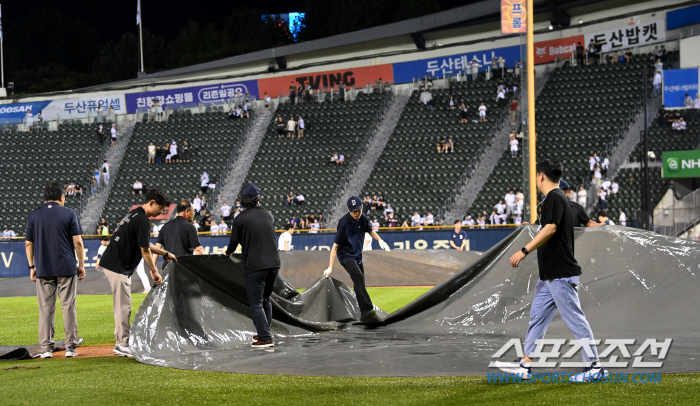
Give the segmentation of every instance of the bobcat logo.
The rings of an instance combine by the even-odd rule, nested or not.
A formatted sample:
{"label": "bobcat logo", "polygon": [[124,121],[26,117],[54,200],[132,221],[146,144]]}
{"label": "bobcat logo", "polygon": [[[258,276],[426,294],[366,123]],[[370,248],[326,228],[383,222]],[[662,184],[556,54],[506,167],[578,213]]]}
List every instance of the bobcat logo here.
{"label": "bobcat logo", "polygon": [[541,56],[542,56],[546,55],[546,51],[547,47],[539,48],[540,47],[535,47],[536,49],[536,55]]}

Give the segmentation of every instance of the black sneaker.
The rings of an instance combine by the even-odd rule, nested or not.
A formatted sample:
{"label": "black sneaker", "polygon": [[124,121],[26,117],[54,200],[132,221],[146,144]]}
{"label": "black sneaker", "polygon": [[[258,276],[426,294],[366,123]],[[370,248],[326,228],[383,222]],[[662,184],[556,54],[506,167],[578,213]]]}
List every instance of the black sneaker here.
{"label": "black sneaker", "polygon": [[269,339],[264,341],[262,340],[257,340],[251,344],[251,347],[256,348],[265,348],[274,347],[274,341],[271,339]]}
{"label": "black sneaker", "polygon": [[595,361],[591,366],[584,368],[583,372],[576,374],[572,379],[573,382],[581,383],[592,382],[597,382],[608,376],[609,374],[608,370],[604,368],[600,361]]}
{"label": "black sneaker", "polygon": [[373,309],[362,315],[360,321],[364,322],[369,321],[375,318],[376,314],[376,310]]}

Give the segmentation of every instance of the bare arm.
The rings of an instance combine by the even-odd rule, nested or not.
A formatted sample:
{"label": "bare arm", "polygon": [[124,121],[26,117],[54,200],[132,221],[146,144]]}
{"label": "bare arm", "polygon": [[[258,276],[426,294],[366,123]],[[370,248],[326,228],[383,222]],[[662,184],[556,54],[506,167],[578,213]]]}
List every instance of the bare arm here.
{"label": "bare arm", "polygon": [[379,241],[383,241],[373,229],[370,233],[370,235],[374,240]]}
{"label": "bare arm", "polygon": [[365,240],[364,244],[363,245],[363,250],[366,249],[367,246],[371,244],[371,240]]}
{"label": "bare arm", "polygon": [[453,249],[458,249],[459,251],[460,247],[456,246],[456,244],[454,244],[454,242],[450,240],[450,243],[451,247],[455,248]]}
{"label": "bare arm", "polygon": [[25,241],[25,249],[29,267],[31,267],[30,272],[30,277],[33,282],[36,282],[36,269],[32,267],[36,266],[35,265],[34,260],[34,251],[33,242],[29,241]]}
{"label": "bare arm", "polygon": [[[337,243],[334,243],[330,253],[329,267],[327,268],[332,268],[333,265],[335,261],[337,255],[338,245]],[[374,238],[376,235],[376,233],[372,232]]]}
{"label": "bare arm", "polygon": [[590,221],[584,226],[586,227],[590,227],[601,226],[604,224],[596,222],[592,220],[588,220]]}
{"label": "bare arm", "polygon": [[[528,252],[532,252],[546,243],[557,230],[557,226],[551,223],[544,226],[540,231],[525,247]],[[520,251],[514,253],[510,259],[510,264],[514,267],[518,267],[519,263],[524,259],[526,255]]]}
{"label": "bare arm", "polygon": [[197,255],[204,255],[204,251],[202,246],[199,246],[194,249],[194,254]]}
{"label": "bare arm", "polygon": [[467,243],[468,240],[466,239],[462,241],[461,247],[460,247],[462,251],[466,249]]}
{"label": "bare arm", "polygon": [[72,237],[75,249],[78,259],[78,275],[80,281],[85,277],[85,269],[84,258],[85,254],[84,245],[81,235],[76,235]]}
{"label": "bare arm", "polygon": [[[152,256],[153,262],[157,264],[158,255],[156,254],[151,250],[152,254]],[[160,249],[162,249],[162,244],[160,243],[156,243],[155,246]]]}
{"label": "bare arm", "polygon": [[[147,267],[150,269],[151,275],[157,286],[162,283],[162,279],[153,260],[151,248],[143,248],[142,246],[141,250],[143,259]],[[156,247],[151,244],[151,247],[155,248]]]}

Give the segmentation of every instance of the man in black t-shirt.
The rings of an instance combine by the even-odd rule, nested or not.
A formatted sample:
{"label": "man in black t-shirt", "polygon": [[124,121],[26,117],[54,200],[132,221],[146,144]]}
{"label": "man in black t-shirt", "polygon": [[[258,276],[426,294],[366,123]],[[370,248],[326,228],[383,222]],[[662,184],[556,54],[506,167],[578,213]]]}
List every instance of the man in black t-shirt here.
{"label": "man in black t-shirt", "polygon": [[[585,210],[580,204],[572,200],[568,199],[568,201],[571,211],[574,227],[591,227],[603,225],[590,219]],[[569,192],[569,183],[562,179],[559,182],[559,187],[566,196]]]}
{"label": "man in black t-shirt", "polygon": [[337,256],[340,263],[350,275],[360,310],[362,322],[381,322],[382,320],[376,315],[376,311],[365,286],[365,274],[362,253],[364,243],[365,233],[369,233],[372,238],[379,242],[380,248],[390,252],[389,246],[375,232],[366,216],[362,212],[362,200],[356,196],[352,196],[347,202],[348,213],[341,218],[338,223],[336,236],[331,250],[329,266],[324,272],[323,276],[328,277],[332,271],[332,267]]}
{"label": "man in black t-shirt", "polygon": [[274,341],[271,333],[272,307],[270,299],[281,264],[276,242],[274,223],[274,218],[270,212],[260,208],[259,189],[253,184],[248,183],[241,189],[242,204],[245,210],[235,218],[231,226],[230,242],[224,255],[229,256],[234,253],[239,244],[242,244],[243,263],[245,274],[245,280],[246,292],[251,312],[252,319],[257,331],[257,335],[253,337],[252,348],[265,348],[274,346]]}
{"label": "man in black t-shirt", "polygon": [[584,66],[585,53],[585,49],[581,43],[582,42],[578,42],[576,49],[577,66],[580,67]]}
{"label": "man in black t-shirt", "polygon": [[146,195],[146,203],[132,210],[122,219],[112,235],[110,242],[101,259],[100,264],[110,284],[113,297],[116,345],[113,351],[117,355],[125,357],[133,357],[128,344],[130,328],[131,302],[131,276],[142,259],[151,271],[151,276],[158,286],[163,281],[152,258],[152,254],[162,255],[166,259],[176,259],[176,256],[151,244],[150,239],[151,224],[148,218],[160,215],[166,207],[170,205],[169,198],[164,192],[157,189],[151,189]]}
{"label": "man in black t-shirt", "polygon": [[519,375],[528,380],[531,373],[531,354],[535,353],[537,340],[543,339],[548,326],[557,310],[574,336],[582,345],[581,349],[585,366],[585,370],[572,378],[577,382],[587,382],[601,378],[608,374],[599,359],[591,328],[581,308],[578,293],[579,279],[581,269],[574,257],[574,225],[567,197],[558,187],[563,171],[563,165],[556,159],[548,159],[536,164],[536,182],[538,190],[545,196],[541,203],[540,230],[533,240],[510,258],[511,266],[516,267],[532,250],[537,250],[539,277],[531,307],[530,320],[523,351],[525,356],[513,362],[496,362],[496,366],[501,370]]}
{"label": "man in black t-shirt", "polygon": [[[182,200],[177,206],[177,216],[172,220],[163,225],[159,232],[156,243],[156,248],[162,248],[178,257],[192,255],[203,255],[204,251],[199,240],[197,231],[192,223],[194,216],[194,210],[191,203],[187,200]],[[164,259],[163,270],[168,265],[169,261]],[[156,262],[158,256],[154,253],[154,262]]]}

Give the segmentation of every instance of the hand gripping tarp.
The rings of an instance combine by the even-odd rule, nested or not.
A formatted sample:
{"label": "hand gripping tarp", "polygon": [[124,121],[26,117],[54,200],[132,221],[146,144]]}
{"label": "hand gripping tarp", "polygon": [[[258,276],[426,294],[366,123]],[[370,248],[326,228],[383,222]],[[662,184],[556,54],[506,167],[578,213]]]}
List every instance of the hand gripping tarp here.
{"label": "hand gripping tarp", "polygon": [[[523,226],[451,277],[403,308],[386,317],[386,325],[369,328],[346,323],[348,315],[357,318],[356,303],[351,291],[345,286],[327,278],[319,280],[302,295],[294,295],[294,288],[280,280],[273,295],[275,348],[269,352],[251,349],[249,344],[254,331],[246,303],[242,268],[239,261],[215,256],[185,258],[164,271],[164,284],[153,290],[137,313],[133,328],[133,350],[139,362],[179,368],[258,373],[312,375],[377,376],[483,375],[494,370],[488,366],[496,352],[512,338],[524,339],[528,324],[530,307],[538,277],[536,253],[530,254],[516,270],[509,265],[509,257],[532,239],[537,230],[536,226]],[[634,344],[626,345],[630,358],[618,349],[602,357],[619,371],[676,372],[699,371],[696,356],[700,330],[700,243],[623,227],[603,226],[575,231],[575,255],[582,268],[580,301],[596,339],[603,341],[598,351],[602,354],[609,348],[605,340],[614,339],[634,340]],[[571,334],[557,314],[547,331],[547,339],[572,339]],[[660,344],[670,337],[674,343],[665,351],[642,347],[649,338]],[[661,368],[632,365],[639,362],[664,362]],[[581,361],[580,353],[571,359],[554,358],[558,361]],[[365,261],[366,272],[372,272],[372,263]],[[509,360],[516,354],[511,350],[502,360]],[[560,348],[562,356],[570,347],[568,343]],[[616,366],[623,361],[629,362],[626,367]],[[611,356],[619,357],[614,365]]]}

